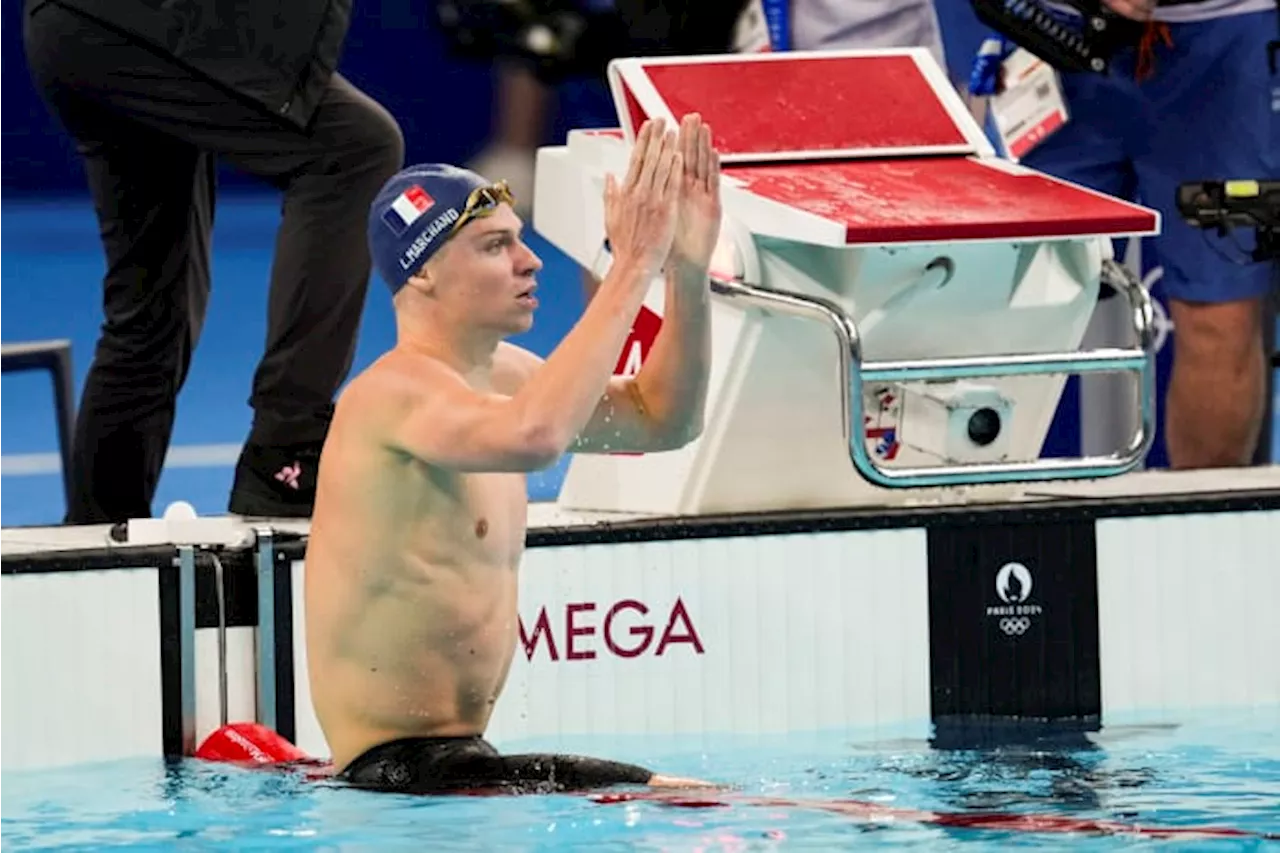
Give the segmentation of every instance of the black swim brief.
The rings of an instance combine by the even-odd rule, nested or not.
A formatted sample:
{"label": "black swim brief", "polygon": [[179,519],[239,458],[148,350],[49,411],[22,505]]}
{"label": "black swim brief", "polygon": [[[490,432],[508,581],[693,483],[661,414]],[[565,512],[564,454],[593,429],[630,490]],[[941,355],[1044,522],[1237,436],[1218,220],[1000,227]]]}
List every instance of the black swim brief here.
{"label": "black swim brief", "polygon": [[337,778],[353,786],[376,791],[415,794],[491,791],[507,793],[546,793],[589,790],[623,784],[646,784],[652,776],[651,772],[639,766],[579,756],[550,754],[502,755],[480,736],[457,737],[423,737],[394,740],[371,748],[351,762]]}

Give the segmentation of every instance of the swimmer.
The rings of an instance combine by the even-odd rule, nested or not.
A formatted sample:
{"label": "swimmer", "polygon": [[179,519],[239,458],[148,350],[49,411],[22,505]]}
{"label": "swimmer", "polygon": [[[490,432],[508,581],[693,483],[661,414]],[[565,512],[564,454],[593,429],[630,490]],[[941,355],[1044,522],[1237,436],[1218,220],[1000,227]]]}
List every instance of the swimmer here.
{"label": "swimmer", "polygon": [[[639,131],[625,177],[608,176],[603,200],[612,265],[581,319],[545,361],[503,339],[529,330],[537,304],[535,276],[542,263],[521,239],[522,226],[506,187],[450,166],[412,166],[391,179],[371,207],[368,236],[376,266],[393,291],[398,341],[342,392],[322,454],[305,567],[307,653],[312,699],[339,778],[356,787],[407,793],[495,790],[517,793],[588,790],[622,784],[683,788],[707,783],[655,774],[644,767],[587,757],[548,754],[502,755],[483,738],[514,656],[518,634],[517,573],[526,541],[527,472],[549,467],[566,452],[660,452],[682,447],[701,433],[710,362],[709,265],[721,226],[720,169],[708,126],[693,114],[675,131],[654,120]],[[642,369],[631,379],[611,374],[652,280],[664,276],[666,300],[663,326]]]}

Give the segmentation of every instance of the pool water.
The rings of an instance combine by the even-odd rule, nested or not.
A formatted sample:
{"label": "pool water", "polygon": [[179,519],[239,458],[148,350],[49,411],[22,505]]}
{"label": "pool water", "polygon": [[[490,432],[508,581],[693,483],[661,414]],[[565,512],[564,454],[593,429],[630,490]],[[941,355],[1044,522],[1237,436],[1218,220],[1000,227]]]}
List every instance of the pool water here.
{"label": "pool water", "polygon": [[[124,848],[138,850],[548,850],[737,851],[870,848],[998,850],[1012,846],[1063,849],[1280,850],[1280,841],[1265,838],[1280,833],[1280,710],[1180,716],[1178,725],[1108,725],[1101,732],[963,749],[937,749],[925,738],[809,734],[798,736],[672,739],[583,738],[569,744],[573,751],[645,763],[661,771],[730,783],[731,792],[700,792],[682,806],[644,801],[602,803],[585,796],[415,797],[360,792],[291,772],[244,769],[195,761],[130,760],[49,771],[6,772],[3,776],[3,846],[5,850]],[[1219,827],[1242,833],[1233,837],[1164,839],[1124,832],[1098,832],[1102,827]],[[960,825],[979,816],[994,814],[996,827]],[[503,744],[513,752],[546,744]],[[1013,816],[1038,816],[1011,829]]]}

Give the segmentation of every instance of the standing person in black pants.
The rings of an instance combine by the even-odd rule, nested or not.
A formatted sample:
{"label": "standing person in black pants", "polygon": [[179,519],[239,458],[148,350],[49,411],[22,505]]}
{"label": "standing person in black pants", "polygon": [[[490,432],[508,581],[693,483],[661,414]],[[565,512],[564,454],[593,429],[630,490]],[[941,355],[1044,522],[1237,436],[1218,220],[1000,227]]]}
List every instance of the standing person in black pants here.
{"label": "standing person in black pants", "polygon": [[210,289],[210,234],[213,225],[217,158],[268,182],[283,192],[283,212],[271,273],[265,352],[252,382],[253,426],[237,465],[229,510],[247,516],[309,517],[314,500],[315,468],[332,413],[334,395],[351,368],[371,266],[364,231],[369,206],[381,185],[403,165],[404,139],[393,116],[335,72],[349,23],[351,0],[262,0],[234,3],[206,0],[25,0],[24,41],[33,79],[82,155],[106,253],[105,320],[81,401],[73,449],[73,500],[65,520],[72,524],[117,522],[151,515],[151,504],[170,442],[176,405],[204,321]]}

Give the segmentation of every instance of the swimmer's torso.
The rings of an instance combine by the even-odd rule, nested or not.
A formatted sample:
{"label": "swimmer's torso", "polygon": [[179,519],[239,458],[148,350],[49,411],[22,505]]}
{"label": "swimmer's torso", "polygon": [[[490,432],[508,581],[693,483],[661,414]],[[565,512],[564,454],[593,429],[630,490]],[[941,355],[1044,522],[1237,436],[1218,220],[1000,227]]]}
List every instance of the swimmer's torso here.
{"label": "swimmer's torso", "polygon": [[517,570],[524,543],[527,508],[524,474],[460,473],[437,470],[370,440],[369,409],[353,386],[338,406],[319,472],[320,481],[305,564],[308,665],[313,703],[339,769],[367,748],[395,737],[482,734],[511,663],[517,632]]}

